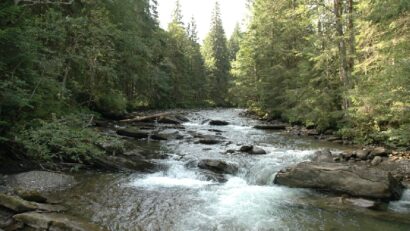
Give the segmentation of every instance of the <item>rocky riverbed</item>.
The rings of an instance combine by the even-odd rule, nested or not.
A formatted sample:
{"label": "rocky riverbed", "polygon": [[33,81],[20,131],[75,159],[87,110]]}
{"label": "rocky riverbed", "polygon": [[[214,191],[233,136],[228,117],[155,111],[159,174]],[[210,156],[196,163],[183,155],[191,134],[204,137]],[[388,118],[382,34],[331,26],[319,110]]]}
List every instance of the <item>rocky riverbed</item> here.
{"label": "rocky riverbed", "polygon": [[214,110],[157,112],[136,113],[121,121],[95,121],[96,129],[108,135],[119,137],[128,143],[124,149],[109,143],[99,144],[110,154],[92,162],[91,170],[69,173],[54,173],[39,171],[0,177],[0,230],[205,230],[410,230],[410,197],[408,187],[410,165],[406,158],[394,159],[394,153],[382,148],[364,149],[309,137],[300,137],[290,133],[287,125],[278,122],[267,123],[241,116],[242,110],[228,109]]}

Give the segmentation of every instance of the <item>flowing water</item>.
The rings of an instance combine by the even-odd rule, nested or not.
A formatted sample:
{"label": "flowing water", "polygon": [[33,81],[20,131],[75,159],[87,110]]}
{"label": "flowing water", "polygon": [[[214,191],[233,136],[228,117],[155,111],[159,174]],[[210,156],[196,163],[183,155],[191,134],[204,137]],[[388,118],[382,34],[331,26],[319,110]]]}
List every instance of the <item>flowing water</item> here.
{"label": "flowing water", "polygon": [[[181,133],[186,137],[182,140],[166,141],[145,141],[138,144],[140,150],[159,157],[168,156],[155,160],[164,168],[154,173],[116,174],[90,174],[84,173],[79,175],[80,184],[68,191],[56,195],[64,199],[75,215],[83,216],[112,230],[245,230],[410,230],[410,192],[406,192],[401,201],[391,203],[387,211],[381,212],[349,207],[334,202],[334,197],[303,189],[294,189],[274,185],[273,180],[276,172],[286,167],[309,159],[315,151],[324,148],[329,148],[335,152],[347,148],[311,139],[293,137],[277,132],[257,130],[251,127],[259,122],[239,116],[241,110],[224,109],[222,110],[203,110],[189,113],[190,122],[184,124],[185,128]],[[220,183],[211,180],[194,163],[201,159],[220,159],[238,164],[240,168],[239,174],[226,176],[228,182]],[[268,155],[253,156],[242,154],[225,154],[228,149],[238,149],[245,144],[253,144],[266,150]],[[217,135],[225,137],[226,143],[215,145],[205,145],[197,143],[194,136],[199,134],[206,135]],[[218,127],[208,125],[207,119],[219,119],[229,121],[231,125]],[[217,133],[211,129],[217,129],[222,131]]]}

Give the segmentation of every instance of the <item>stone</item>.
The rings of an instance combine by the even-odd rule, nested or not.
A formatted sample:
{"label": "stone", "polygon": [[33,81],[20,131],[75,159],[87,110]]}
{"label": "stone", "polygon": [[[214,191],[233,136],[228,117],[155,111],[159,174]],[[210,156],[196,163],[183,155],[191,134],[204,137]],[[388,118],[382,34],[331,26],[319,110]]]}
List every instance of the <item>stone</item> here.
{"label": "stone", "polygon": [[7,208],[14,211],[18,213],[30,211],[39,210],[50,212],[60,212],[65,210],[65,208],[61,206],[57,205],[42,204],[40,203],[33,202],[27,201],[19,197],[7,195],[5,194],[0,194],[0,206]]}
{"label": "stone", "polygon": [[347,198],[342,201],[346,204],[353,205],[353,206],[363,208],[374,210],[383,210],[386,208],[386,204],[384,203],[374,201],[361,198]]}
{"label": "stone", "polygon": [[222,141],[215,136],[203,136],[199,141],[200,144],[213,145],[221,143]]}
{"label": "stone", "polygon": [[36,191],[29,191],[23,190],[19,189],[21,190],[16,190],[16,194],[23,199],[29,201],[40,203],[45,203],[47,202],[47,198],[43,196],[40,192]]}
{"label": "stone", "polygon": [[356,151],[356,156],[357,158],[362,160],[366,160],[370,152],[371,151],[364,149],[366,150],[360,150]]}
{"label": "stone", "polygon": [[249,154],[256,155],[263,155],[268,153],[263,149],[255,146],[254,145],[252,149],[249,153]]}
{"label": "stone", "polygon": [[102,231],[106,229],[104,229],[94,224],[89,223],[81,220],[77,218],[61,214],[53,213],[46,213],[30,212],[18,214],[13,217],[15,220],[23,223],[32,228],[36,230],[63,231]]}
{"label": "stone", "polygon": [[208,131],[213,132],[220,133],[224,132],[222,130],[214,129],[208,129]]}
{"label": "stone", "polygon": [[137,139],[145,139],[149,137],[149,133],[148,132],[140,131],[139,129],[131,128],[125,128],[127,129],[123,129],[117,130],[117,134],[122,136],[131,137]]}
{"label": "stone", "polygon": [[307,131],[307,135],[310,136],[317,136],[321,134],[315,129],[311,129]]}
{"label": "stone", "polygon": [[333,157],[331,152],[329,151],[331,150],[325,150],[321,151],[316,151],[314,154],[314,156],[312,160],[316,162],[331,162],[333,161]]}
{"label": "stone", "polygon": [[283,124],[276,124],[272,125],[258,125],[254,126],[255,129],[266,130],[285,130],[287,126]]}
{"label": "stone", "polygon": [[141,156],[135,155],[137,156],[106,156],[97,158],[93,160],[93,165],[100,169],[104,170],[113,171],[150,171],[156,168],[156,165],[149,161],[140,157]]}
{"label": "stone", "polygon": [[389,153],[386,148],[382,147],[376,147],[378,148],[373,148],[375,149],[371,150],[370,155],[373,156],[388,156]]}
{"label": "stone", "polygon": [[229,125],[229,122],[220,120],[213,120],[209,121],[209,124],[215,126],[224,126]]}
{"label": "stone", "polygon": [[236,151],[232,149],[230,149],[226,151],[226,153],[231,154],[235,153]]}
{"label": "stone", "polygon": [[371,162],[372,167],[373,166],[376,166],[380,164],[383,160],[382,157],[378,156],[375,156]]}
{"label": "stone", "polygon": [[391,200],[395,200],[400,199],[403,189],[400,182],[396,179],[388,172],[378,169],[371,168],[364,165],[351,165],[343,163],[311,162],[304,162],[295,166],[279,172],[276,176],[274,182],[277,184],[290,187],[305,188],[309,188],[329,191],[337,193],[347,194],[356,197],[360,197],[376,199]]}
{"label": "stone", "polygon": [[174,129],[167,129],[165,130],[153,133],[150,137],[151,139],[156,140],[172,140],[176,139],[178,140],[183,138],[183,137],[178,130]]}
{"label": "stone", "polygon": [[44,191],[48,191],[63,190],[71,187],[76,184],[74,177],[66,174],[56,173],[44,171],[30,171],[27,172],[9,176],[6,180],[8,185],[17,190],[33,192],[34,191],[40,192]]}
{"label": "stone", "polygon": [[199,171],[204,177],[205,175],[206,180],[211,181],[217,182],[219,183],[223,183],[227,182],[227,180],[223,174],[224,173],[217,173],[206,169],[202,169]]}
{"label": "stone", "polygon": [[340,154],[344,159],[348,160],[349,159],[353,156],[353,152],[347,151],[348,152],[343,152]]}
{"label": "stone", "polygon": [[251,152],[253,149],[253,145],[245,145],[241,147],[240,150],[242,152]]}
{"label": "stone", "polygon": [[204,169],[210,170],[210,171],[218,173],[235,174],[237,173],[239,169],[237,165],[233,163],[227,162],[222,160],[208,159],[204,159],[199,161],[198,166],[199,168]]}
{"label": "stone", "polygon": [[13,224],[13,218],[11,217],[15,214],[12,211],[5,208],[0,207],[0,229],[3,228],[5,228]]}
{"label": "stone", "polygon": [[240,148],[241,153],[242,152],[245,152],[249,154],[256,155],[263,155],[268,153],[263,149],[252,145],[245,145]]}
{"label": "stone", "polygon": [[158,123],[169,124],[180,125],[182,121],[181,121],[178,119],[174,117],[168,116],[163,116],[165,117],[160,117],[157,121]]}

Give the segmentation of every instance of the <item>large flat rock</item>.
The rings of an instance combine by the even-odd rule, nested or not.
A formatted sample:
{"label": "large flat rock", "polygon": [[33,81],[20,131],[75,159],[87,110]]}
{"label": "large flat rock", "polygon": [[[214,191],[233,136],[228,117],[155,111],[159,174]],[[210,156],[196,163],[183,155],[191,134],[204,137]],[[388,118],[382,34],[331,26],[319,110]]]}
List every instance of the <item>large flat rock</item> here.
{"label": "large flat rock", "polygon": [[20,189],[26,191],[49,191],[62,190],[71,187],[76,184],[74,177],[66,174],[57,173],[44,171],[32,171],[9,176],[6,179],[6,183],[10,186],[16,189]]}
{"label": "large flat rock", "polygon": [[61,206],[57,205],[54,205],[39,203],[34,202],[25,200],[19,197],[15,196],[8,195],[0,193],[0,207],[3,207],[11,210],[17,212],[24,212],[37,210],[49,212],[60,212],[65,210],[65,208]]}
{"label": "large flat rock", "polygon": [[376,199],[392,200],[399,199],[403,191],[401,183],[397,180],[388,172],[375,168],[368,167],[363,165],[350,165],[342,163],[312,162],[303,162],[293,167],[280,171],[276,176],[274,182],[277,184],[292,187],[317,189],[350,195],[356,197],[362,197]]}
{"label": "large flat rock", "polygon": [[100,231],[105,230],[100,227],[96,225],[80,220],[76,218],[61,214],[53,213],[46,213],[30,212],[19,214],[14,216],[14,219],[27,225],[28,226],[37,230],[62,231],[62,230],[67,231]]}

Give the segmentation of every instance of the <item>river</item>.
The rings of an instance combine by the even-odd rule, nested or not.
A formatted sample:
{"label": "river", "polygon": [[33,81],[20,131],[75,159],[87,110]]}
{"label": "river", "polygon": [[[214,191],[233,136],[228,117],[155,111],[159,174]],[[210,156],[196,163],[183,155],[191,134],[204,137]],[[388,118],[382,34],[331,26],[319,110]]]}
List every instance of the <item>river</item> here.
{"label": "river", "polygon": [[[333,152],[350,148],[312,139],[296,137],[277,132],[257,130],[252,127],[261,122],[240,116],[242,110],[236,109],[191,111],[187,116],[190,121],[184,124],[185,129],[179,131],[185,138],[181,140],[163,141],[138,141],[138,151],[151,153],[162,168],[156,172],[127,174],[123,173],[112,174],[102,173],[82,173],[77,176],[80,182],[77,186],[67,191],[58,193],[55,197],[64,198],[65,203],[75,215],[84,217],[113,230],[205,230],[225,230],[229,231],[252,230],[381,230],[410,230],[410,193],[406,192],[400,201],[391,203],[386,211],[375,211],[345,206],[334,202],[336,197],[304,189],[294,189],[274,185],[273,180],[276,172],[286,167],[309,159],[316,150],[330,148]],[[241,170],[235,175],[226,175],[227,182],[221,183],[211,180],[193,163],[202,159],[220,159],[238,164]],[[227,149],[238,149],[245,144],[253,144],[266,150],[269,154],[256,156],[244,154],[226,154]],[[214,145],[200,144],[193,138],[194,134],[225,136],[226,143]],[[227,121],[231,124],[227,126],[211,126],[205,122],[209,119],[218,119]],[[218,132],[211,129],[222,130]]]}

